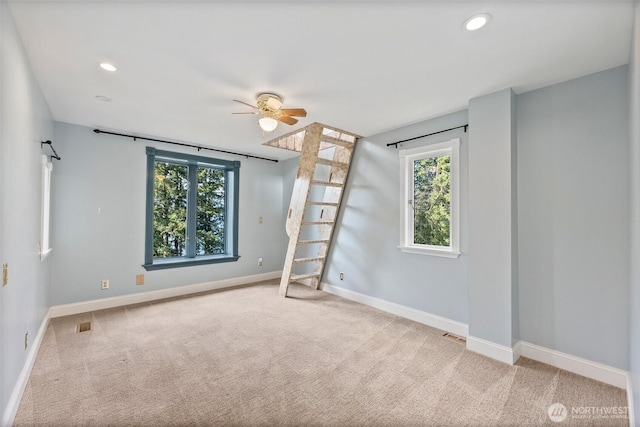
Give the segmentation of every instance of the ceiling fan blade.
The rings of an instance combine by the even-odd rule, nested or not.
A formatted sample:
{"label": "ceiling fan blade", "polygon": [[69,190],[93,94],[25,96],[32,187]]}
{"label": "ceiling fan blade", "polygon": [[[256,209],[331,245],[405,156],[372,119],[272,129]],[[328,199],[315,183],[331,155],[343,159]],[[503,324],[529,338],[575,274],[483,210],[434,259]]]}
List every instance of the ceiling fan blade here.
{"label": "ceiling fan blade", "polygon": [[260,114],[260,113],[256,111],[257,112],[232,112],[232,114],[248,114],[253,115]]}
{"label": "ceiling fan blade", "polygon": [[282,109],[280,110],[283,114],[288,116],[305,117],[307,116],[307,113],[305,109],[299,108],[296,108],[292,109]]}
{"label": "ceiling fan blade", "polygon": [[259,108],[256,106],[254,106],[243,101],[238,100],[234,99],[233,100],[233,101],[243,104],[257,110]]}
{"label": "ceiling fan blade", "polygon": [[298,120],[292,117],[282,115],[276,118],[276,120],[285,123],[289,125],[293,125],[297,123],[298,121]]}

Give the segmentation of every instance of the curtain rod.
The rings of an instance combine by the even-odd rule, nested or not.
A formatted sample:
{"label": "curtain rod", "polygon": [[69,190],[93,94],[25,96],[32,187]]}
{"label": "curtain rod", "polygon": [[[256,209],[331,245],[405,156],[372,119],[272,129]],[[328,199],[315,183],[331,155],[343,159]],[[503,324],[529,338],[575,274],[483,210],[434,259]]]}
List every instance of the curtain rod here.
{"label": "curtain rod", "polygon": [[44,144],[48,144],[53,152],[54,154],[49,157],[54,158],[58,160],[61,160],[60,156],[57,153],[52,144],[52,141],[48,140],[46,141],[41,141],[41,149],[43,145]]}
{"label": "curtain rod", "polygon": [[98,134],[102,133],[111,135],[131,138],[135,141],[138,139],[142,140],[165,143],[187,147],[195,148],[199,151],[202,150],[206,150],[218,152],[240,156],[248,158],[253,158],[267,161],[278,162],[278,160],[254,155],[230,151],[214,148],[185,143],[151,138],[127,134],[105,131],[98,129],[94,129],[93,131]]}
{"label": "curtain rod", "polygon": [[421,138],[446,132],[457,129],[462,128],[464,128],[464,131],[466,134],[469,124],[459,126],[440,131],[427,134],[395,142],[386,144],[387,147],[393,145],[396,149],[398,144],[405,142],[410,141]]}

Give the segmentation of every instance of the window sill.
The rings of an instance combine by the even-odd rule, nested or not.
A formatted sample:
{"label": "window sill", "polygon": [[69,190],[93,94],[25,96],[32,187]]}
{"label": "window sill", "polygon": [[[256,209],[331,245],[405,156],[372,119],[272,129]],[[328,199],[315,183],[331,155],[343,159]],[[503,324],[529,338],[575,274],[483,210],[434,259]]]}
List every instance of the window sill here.
{"label": "window sill", "polygon": [[155,259],[152,264],[143,264],[142,267],[149,271],[184,267],[231,262],[235,262],[240,258],[239,256],[223,255],[212,255],[210,256],[204,256],[193,258],[177,258]]}
{"label": "window sill", "polygon": [[405,253],[410,253],[424,255],[436,256],[450,258],[457,258],[460,256],[461,252],[448,249],[442,249],[422,247],[410,246],[397,246],[401,251]]}

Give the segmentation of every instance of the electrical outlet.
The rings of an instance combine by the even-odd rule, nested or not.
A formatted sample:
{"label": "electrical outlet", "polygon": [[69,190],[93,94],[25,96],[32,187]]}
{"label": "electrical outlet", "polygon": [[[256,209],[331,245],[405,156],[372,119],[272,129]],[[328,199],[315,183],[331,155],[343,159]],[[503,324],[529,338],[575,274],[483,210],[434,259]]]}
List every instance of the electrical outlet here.
{"label": "electrical outlet", "polygon": [[136,285],[144,285],[144,274],[139,274],[137,275],[136,276]]}
{"label": "electrical outlet", "polygon": [[109,280],[102,280],[101,283],[101,289],[104,290],[109,289]]}
{"label": "electrical outlet", "polygon": [[260,257],[258,259],[258,266],[262,266],[263,264],[263,259],[264,258]]}
{"label": "electrical outlet", "polygon": [[339,278],[341,281],[344,280],[344,273],[342,272],[339,273]]}
{"label": "electrical outlet", "polygon": [[5,262],[2,266],[2,284],[3,286],[7,285],[8,281],[8,264],[6,263]]}
{"label": "electrical outlet", "polygon": [[258,223],[261,224],[263,223],[263,218],[261,215],[258,219]]}
{"label": "electrical outlet", "polygon": [[28,347],[28,332],[26,332],[25,334],[24,341],[24,345],[26,351]]}

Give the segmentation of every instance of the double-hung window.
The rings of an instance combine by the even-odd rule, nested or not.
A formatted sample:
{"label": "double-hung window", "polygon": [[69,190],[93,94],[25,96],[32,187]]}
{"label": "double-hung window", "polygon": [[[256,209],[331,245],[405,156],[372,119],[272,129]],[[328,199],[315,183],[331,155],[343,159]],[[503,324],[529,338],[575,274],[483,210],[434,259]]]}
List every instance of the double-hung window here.
{"label": "double-hung window", "polygon": [[453,139],[446,142],[400,151],[401,194],[400,207],[401,212],[400,249],[405,252],[457,258],[459,254],[459,139]]}
{"label": "double-hung window", "polygon": [[145,262],[143,267],[148,270],[162,269],[186,266],[234,261],[238,260],[238,198],[240,161],[230,161],[159,150],[147,146],[147,176]]}

